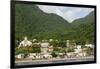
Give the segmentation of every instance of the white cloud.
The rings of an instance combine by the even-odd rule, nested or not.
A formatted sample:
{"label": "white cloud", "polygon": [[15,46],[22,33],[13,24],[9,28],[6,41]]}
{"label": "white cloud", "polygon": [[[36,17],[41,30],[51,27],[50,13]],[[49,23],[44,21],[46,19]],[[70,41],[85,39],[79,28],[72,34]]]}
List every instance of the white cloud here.
{"label": "white cloud", "polygon": [[38,5],[39,8],[46,13],[54,13],[62,17],[68,21],[71,22],[76,19],[81,18],[87,15],[92,11],[95,9],[91,8],[86,8],[72,7],[68,7],[54,6],[50,6],[42,5]]}

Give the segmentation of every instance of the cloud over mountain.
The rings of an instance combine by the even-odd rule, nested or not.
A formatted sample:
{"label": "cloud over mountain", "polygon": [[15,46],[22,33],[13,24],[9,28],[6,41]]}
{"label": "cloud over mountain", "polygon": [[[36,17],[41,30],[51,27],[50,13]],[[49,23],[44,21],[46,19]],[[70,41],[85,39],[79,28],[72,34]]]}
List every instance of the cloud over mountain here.
{"label": "cloud over mountain", "polygon": [[50,6],[42,5],[38,5],[39,8],[46,13],[54,13],[62,17],[68,21],[71,22],[75,20],[76,19],[84,17],[90,13],[90,12],[94,10],[93,8],[87,8],[73,7],[66,7],[62,6],[64,7],[58,6]]}

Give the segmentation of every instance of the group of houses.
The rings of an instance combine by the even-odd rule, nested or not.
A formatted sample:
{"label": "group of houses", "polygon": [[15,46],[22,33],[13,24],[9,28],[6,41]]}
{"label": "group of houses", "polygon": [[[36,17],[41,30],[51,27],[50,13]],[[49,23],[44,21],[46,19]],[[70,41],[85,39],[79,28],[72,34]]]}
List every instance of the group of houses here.
{"label": "group of houses", "polygon": [[[54,57],[50,54],[52,53],[54,48],[53,49],[53,45],[49,45],[51,44],[49,43],[53,41],[53,39],[48,40],[50,41],[44,40],[41,41],[43,42],[34,42],[38,40],[37,39],[33,39],[33,42],[31,42],[31,41],[26,38],[28,37],[24,37],[24,40],[20,42],[18,48],[23,47],[31,46],[32,44],[36,44],[41,46],[40,49],[41,49],[41,53],[29,53],[27,57],[29,59],[51,59]],[[57,58],[60,58],[60,55],[66,55],[64,57],[68,58],[79,57],[83,57],[87,56],[86,49],[87,48],[82,48],[81,45],[76,45],[75,41],[74,40],[70,41],[71,40],[66,40],[66,50],[69,48],[74,48],[74,52],[67,52],[66,54],[62,53],[58,53],[59,57],[58,55]],[[24,58],[24,54],[22,53],[19,54],[15,56],[15,57],[19,59],[23,59]],[[94,45],[92,44],[85,44],[86,47],[89,47],[94,48]],[[57,39],[56,41],[58,41]]]}

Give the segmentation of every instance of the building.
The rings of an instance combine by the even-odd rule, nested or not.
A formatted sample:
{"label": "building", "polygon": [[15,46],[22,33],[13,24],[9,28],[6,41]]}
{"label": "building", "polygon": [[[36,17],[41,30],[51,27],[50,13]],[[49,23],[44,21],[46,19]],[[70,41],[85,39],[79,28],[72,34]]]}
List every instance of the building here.
{"label": "building", "polygon": [[92,44],[85,44],[86,47],[94,48],[94,45]]}
{"label": "building", "polygon": [[67,40],[66,43],[66,47],[71,48],[76,48],[76,45],[75,40]]}
{"label": "building", "polygon": [[23,59],[24,58],[24,54],[19,54],[14,57],[18,59]]}
{"label": "building", "polygon": [[52,42],[53,40],[54,39],[49,39],[49,42]]}
{"label": "building", "polygon": [[40,44],[41,46],[41,53],[43,54],[47,54],[48,52],[48,47],[51,45],[47,42],[44,42]]}
{"label": "building", "polygon": [[33,39],[33,42],[36,42],[37,40],[38,39]]}
{"label": "building", "polygon": [[41,44],[41,56],[43,56],[43,58],[51,58],[53,56],[51,54],[53,50],[53,46],[52,45],[51,47],[49,42],[44,42],[42,43]]}
{"label": "building", "polygon": [[33,45],[31,44],[33,43],[26,38],[28,37],[24,37],[24,40],[20,42],[19,47],[24,47]]}

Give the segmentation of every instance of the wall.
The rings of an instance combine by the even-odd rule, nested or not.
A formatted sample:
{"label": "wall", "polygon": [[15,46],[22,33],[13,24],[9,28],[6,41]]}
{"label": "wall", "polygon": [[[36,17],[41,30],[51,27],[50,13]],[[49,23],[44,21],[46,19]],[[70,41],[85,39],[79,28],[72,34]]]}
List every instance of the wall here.
{"label": "wall", "polygon": [[[10,0],[0,0],[0,69],[11,69],[9,68],[10,64]],[[100,56],[99,58],[100,54],[99,55],[100,51],[100,45],[99,47],[100,43],[99,41],[100,35],[99,37],[100,33],[100,29],[99,31],[100,27],[99,28],[100,24],[100,18],[99,20],[100,16],[100,0],[30,0],[32,1],[36,1],[51,2],[64,3],[79,4],[84,4],[93,5],[97,5],[97,36],[98,34],[97,43],[97,64],[91,64],[77,65],[63,66],[46,67],[40,67],[35,69],[52,69],[50,68],[55,69],[55,68],[58,69],[98,69],[100,64]],[[31,68],[26,68],[29,69],[33,69]]]}

